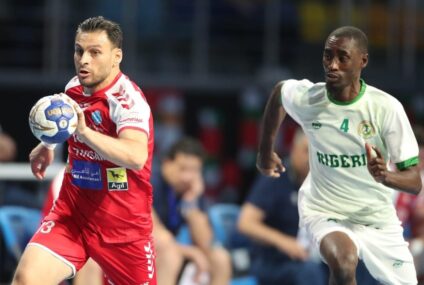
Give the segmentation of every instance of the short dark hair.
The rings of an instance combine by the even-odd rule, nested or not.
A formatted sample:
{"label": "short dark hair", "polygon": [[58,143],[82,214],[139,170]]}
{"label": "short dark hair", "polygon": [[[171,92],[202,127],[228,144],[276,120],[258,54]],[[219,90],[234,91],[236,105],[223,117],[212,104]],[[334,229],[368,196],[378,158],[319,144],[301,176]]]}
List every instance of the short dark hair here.
{"label": "short dark hair", "polygon": [[183,138],[179,140],[170,147],[169,151],[165,154],[165,159],[171,159],[171,160],[175,159],[176,155],[180,153],[185,154],[191,155],[195,156],[199,158],[203,161],[205,159],[206,155],[205,151],[203,147],[199,141],[193,138],[189,137],[183,137]]}
{"label": "short dark hair", "polygon": [[357,27],[349,26],[343,26],[339,28],[338,28],[332,32],[330,34],[327,39],[333,36],[338,38],[343,37],[354,39],[356,43],[358,48],[364,53],[368,53],[368,39],[364,32],[358,28]]}
{"label": "short dark hair", "polygon": [[110,20],[106,19],[102,16],[98,16],[96,17],[92,17],[85,20],[79,24],[75,34],[82,32],[105,31],[109,39],[116,48],[122,48],[123,35],[120,25]]}

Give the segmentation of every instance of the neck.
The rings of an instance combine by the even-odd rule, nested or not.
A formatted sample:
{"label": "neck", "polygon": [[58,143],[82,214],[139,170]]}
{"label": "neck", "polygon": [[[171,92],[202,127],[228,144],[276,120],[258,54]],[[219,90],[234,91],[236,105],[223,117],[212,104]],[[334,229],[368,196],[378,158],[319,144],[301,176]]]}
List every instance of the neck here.
{"label": "neck", "polygon": [[327,89],[330,94],[330,96],[338,101],[344,102],[348,102],[353,100],[354,99],[359,95],[361,87],[361,83],[359,79],[346,86],[339,88],[335,87],[327,86]]}
{"label": "neck", "polygon": [[84,93],[87,94],[92,94],[106,87],[111,84],[118,74],[121,72],[119,68],[115,68],[117,69],[112,69],[112,70],[108,77],[101,82],[96,85],[92,87],[84,87]]}

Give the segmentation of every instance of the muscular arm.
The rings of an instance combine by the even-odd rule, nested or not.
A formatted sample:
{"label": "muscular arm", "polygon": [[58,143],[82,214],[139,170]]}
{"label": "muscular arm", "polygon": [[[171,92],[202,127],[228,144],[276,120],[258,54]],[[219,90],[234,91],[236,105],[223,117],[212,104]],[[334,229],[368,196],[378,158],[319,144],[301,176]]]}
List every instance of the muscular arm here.
{"label": "muscular arm", "polygon": [[284,83],[285,82],[279,82],[274,88],[267,102],[261,124],[261,131],[257,161],[257,168],[262,174],[275,177],[279,177],[279,172],[284,171],[284,168],[278,156],[274,152],[274,146],[278,130],[286,115],[286,112],[283,107],[281,101],[281,89]]}
{"label": "muscular arm", "polygon": [[[366,143],[366,149],[368,164],[368,169],[370,173],[374,178],[378,182],[382,183],[387,186],[401,191],[417,195],[420,191],[422,187],[420,172],[418,166],[413,166],[401,171],[389,171],[386,166],[387,164],[384,158],[379,149]],[[373,150],[375,151],[375,155],[373,155]]]}
{"label": "muscular arm", "polygon": [[413,166],[399,172],[387,171],[383,183],[383,184],[389,187],[393,188],[409,193],[417,195],[420,191],[422,187],[422,183],[421,180],[418,166]]}
{"label": "muscular arm", "polygon": [[270,245],[285,253],[295,259],[305,259],[307,255],[306,251],[300,245],[294,237],[285,234],[269,226],[264,223],[265,213],[261,209],[250,203],[246,203],[242,208],[238,223],[238,227],[239,231],[253,239],[265,244]]}
{"label": "muscular arm", "polygon": [[128,129],[124,130],[120,133],[118,138],[114,138],[95,131],[87,127],[83,131],[78,133],[79,138],[86,144],[103,157],[111,162],[129,169],[141,169],[144,165],[148,156],[148,138],[146,133],[138,130]]}

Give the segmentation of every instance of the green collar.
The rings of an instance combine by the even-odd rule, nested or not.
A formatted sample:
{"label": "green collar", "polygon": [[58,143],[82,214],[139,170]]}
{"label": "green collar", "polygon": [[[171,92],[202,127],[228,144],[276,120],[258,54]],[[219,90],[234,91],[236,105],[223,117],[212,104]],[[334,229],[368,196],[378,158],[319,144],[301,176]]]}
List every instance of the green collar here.
{"label": "green collar", "polygon": [[364,80],[362,79],[360,79],[361,88],[360,89],[358,96],[357,96],[353,99],[349,101],[341,101],[337,100],[333,97],[332,96],[328,90],[327,91],[327,96],[330,101],[335,104],[340,105],[349,105],[354,103],[358,101],[364,94],[366,88],[366,84]]}

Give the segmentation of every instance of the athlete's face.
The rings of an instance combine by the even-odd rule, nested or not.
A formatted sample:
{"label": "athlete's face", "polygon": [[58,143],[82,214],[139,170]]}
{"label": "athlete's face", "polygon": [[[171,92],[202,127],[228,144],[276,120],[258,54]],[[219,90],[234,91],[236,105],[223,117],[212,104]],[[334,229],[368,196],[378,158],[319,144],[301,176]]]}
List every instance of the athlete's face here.
{"label": "athlete's face", "polygon": [[119,71],[119,64],[122,59],[122,50],[114,46],[108,37],[106,32],[102,30],[97,31],[87,32],[78,32],[75,39],[75,44],[74,61],[77,75],[81,85],[87,88],[91,93],[101,89],[111,83]]}
{"label": "athlete's face", "polygon": [[194,187],[198,186],[199,182],[202,182],[202,160],[197,156],[189,154],[181,153],[177,153],[174,159],[165,161],[165,167],[168,167],[169,171],[168,182],[174,189],[177,193],[182,194],[187,191],[191,190]]}
{"label": "athlete's face", "polygon": [[349,37],[339,37],[331,36],[326,40],[323,56],[323,65],[325,73],[325,79],[327,86],[333,89],[341,89],[359,80],[363,68],[367,65],[368,59],[368,54],[363,52],[357,45],[355,40]]}

